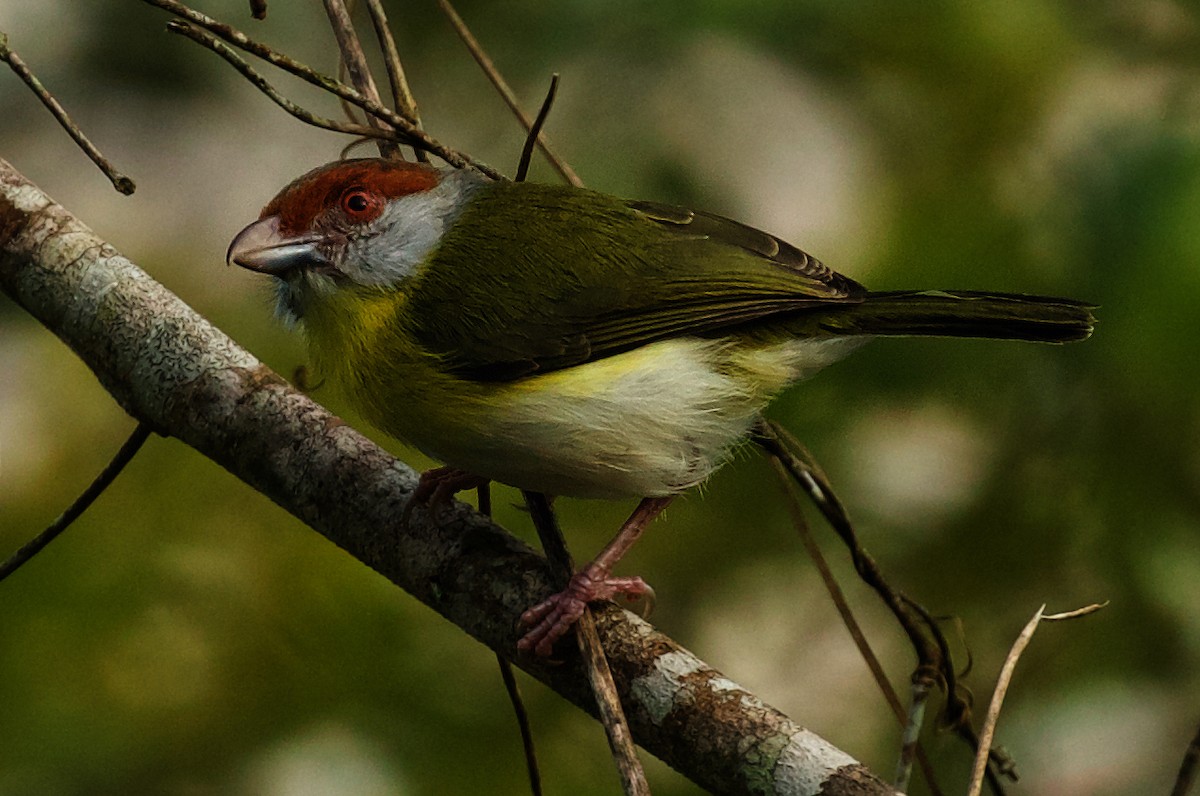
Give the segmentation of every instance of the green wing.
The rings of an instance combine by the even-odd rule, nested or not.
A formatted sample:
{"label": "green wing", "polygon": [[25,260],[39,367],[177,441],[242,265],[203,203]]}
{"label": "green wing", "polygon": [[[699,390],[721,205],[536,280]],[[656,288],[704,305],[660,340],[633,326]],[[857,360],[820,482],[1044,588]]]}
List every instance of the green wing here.
{"label": "green wing", "polygon": [[[475,380],[507,380],[584,363],[674,336],[712,334],[818,304],[861,302],[866,290],[783,240],[719,216],[646,202],[629,202],[589,191],[525,183],[497,183],[484,188],[444,239],[429,265],[410,283],[406,313],[415,337],[425,349],[443,357],[452,373]],[[474,278],[466,283],[449,261],[475,261]]]}

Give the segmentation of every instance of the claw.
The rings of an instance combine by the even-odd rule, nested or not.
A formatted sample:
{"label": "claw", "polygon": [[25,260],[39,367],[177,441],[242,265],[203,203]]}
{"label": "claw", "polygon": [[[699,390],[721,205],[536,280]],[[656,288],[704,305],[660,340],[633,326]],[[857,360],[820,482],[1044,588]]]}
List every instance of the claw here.
{"label": "claw", "polygon": [[401,516],[402,526],[407,527],[413,511],[418,506],[425,506],[436,523],[441,509],[459,492],[487,484],[489,479],[452,467],[437,467],[421,473],[418,483],[405,507]]}
{"label": "claw", "polygon": [[614,601],[620,607],[630,611],[644,620],[648,620],[656,607],[656,592],[650,585],[642,581],[643,590],[639,592],[628,591],[617,594],[618,599]]}
{"label": "claw", "polygon": [[672,497],[645,497],[615,536],[596,558],[579,572],[573,575],[565,590],[552,596],[523,613],[520,620],[521,626],[532,627],[517,643],[518,650],[524,652],[532,651],[540,657],[546,658],[551,654],[554,643],[569,631],[572,626],[582,615],[587,603],[598,600],[608,600],[617,595],[644,599],[649,608],[653,608],[654,592],[640,577],[615,578],[610,574],[614,565],[637,539],[652,520],[667,507]]}
{"label": "claw", "polygon": [[639,577],[624,577],[618,578],[609,576],[599,567],[590,566],[572,576],[567,588],[526,610],[520,617],[520,625],[531,628],[517,643],[518,650],[525,652],[531,651],[539,657],[549,657],[557,640],[566,634],[582,615],[588,603],[601,600],[611,600],[614,596],[621,595],[628,598],[640,598],[653,594],[653,590]]}

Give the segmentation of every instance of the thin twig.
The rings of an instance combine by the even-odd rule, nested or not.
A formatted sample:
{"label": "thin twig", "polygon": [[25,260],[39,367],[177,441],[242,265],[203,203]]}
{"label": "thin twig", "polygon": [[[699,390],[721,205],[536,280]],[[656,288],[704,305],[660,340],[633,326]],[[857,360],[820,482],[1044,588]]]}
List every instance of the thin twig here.
{"label": "thin twig", "polygon": [[[516,96],[487,54],[448,0],[439,0],[439,5],[471,54],[507,105],[527,131],[532,129],[533,123],[521,108]],[[582,188],[583,182],[569,165],[554,153],[545,135],[539,132],[537,140],[538,145],[547,159],[563,178],[570,184]]]}
{"label": "thin twig", "polygon": [[871,647],[825,557],[813,538],[807,523],[788,485],[788,473],[777,457],[773,455],[769,459],[784,488],[788,508],[794,525],[808,554],[813,561],[837,611],[897,720],[903,727],[906,713],[897,693],[890,683],[879,659]]}
{"label": "thin twig", "polygon": [[168,31],[182,35],[215,52],[229,63],[253,85],[289,114],[306,123],[330,131],[375,139],[384,138],[395,140],[398,134],[393,130],[369,127],[360,124],[348,123],[317,116],[287,99],[232,49],[211,34],[191,24],[173,19],[167,25]]}
{"label": "thin twig", "polygon": [[1096,612],[1108,606],[1109,602],[1107,600],[1101,603],[1092,604],[1070,611],[1049,615],[1042,615],[1041,621],[1061,621],[1081,618]]}
{"label": "thin twig", "polygon": [[[903,728],[901,748],[894,780],[895,788],[902,793],[907,793],[911,777],[912,763],[919,750],[919,735],[924,722],[925,709],[934,683],[933,678],[919,675],[912,678],[911,697],[907,720]],[[928,779],[928,770],[925,775]]]}
{"label": "thin twig", "polygon": [[343,0],[322,0],[339,48],[343,63],[348,71],[350,82],[360,94],[374,102],[382,104],[381,97],[376,86],[359,39],[355,30],[348,10]]}
{"label": "thin twig", "polygon": [[518,686],[511,664],[497,652],[496,656],[504,684],[516,717],[522,741],[523,750],[530,786],[532,796],[541,796],[543,791],[533,738],[528,716]]}
{"label": "thin twig", "polygon": [[1041,621],[1058,621],[1079,618],[1092,614],[1106,606],[1106,602],[1101,604],[1093,604],[1072,611],[1050,615],[1044,615],[1046,605],[1042,605],[1024,627],[1014,643],[1001,669],[993,695],[980,732],[977,751],[967,796],[980,796],[984,772],[987,767],[995,731],[1002,705],[1018,661]]}
{"label": "thin twig", "polygon": [[[497,651],[496,658],[503,682],[517,721],[522,741],[522,745],[532,796],[542,796],[542,790],[540,774],[532,732],[527,712],[510,662]],[[477,507],[480,514],[490,517],[492,505],[490,483],[484,482],[476,488],[477,496]]]}
{"label": "thin twig", "polygon": [[1003,665],[980,733],[979,742],[968,790],[968,796],[977,796],[981,793],[983,780],[989,757],[992,742],[1001,707],[1019,657],[1027,646],[1043,616],[1045,608],[1044,603],[1024,627],[1014,643]]}
{"label": "thin twig", "polygon": [[11,575],[54,540],[101,495],[135,455],[152,432],[149,424],[139,423],[126,441],[97,477],[71,505],[47,528],[18,550],[0,566],[0,582]]}
{"label": "thin twig", "polygon": [[[416,100],[410,89],[394,38],[381,0],[366,0],[366,5],[382,52],[391,90],[394,109],[407,118],[418,127],[422,126]],[[415,154],[418,160],[423,161],[428,160],[424,150],[416,149]]]}
{"label": "thin twig", "polygon": [[586,663],[586,669],[592,689],[596,696],[599,713],[607,734],[611,752],[626,796],[649,796],[650,791],[620,700],[603,647],[597,631],[592,611],[588,608],[578,620],[576,633],[580,652]]}
{"label": "thin twig", "polygon": [[81,149],[101,170],[110,181],[118,192],[127,195],[134,193],[136,186],[132,179],[120,173],[99,151],[72,120],[63,107],[32,72],[15,51],[9,47],[7,34],[0,32],[0,60],[4,60],[24,83],[29,87]]}
{"label": "thin twig", "polygon": [[943,712],[943,725],[954,728],[964,740],[972,740],[975,735],[970,730],[970,695],[959,686],[945,640],[933,618],[915,602],[893,587],[884,576],[879,566],[861,544],[844,506],[833,490],[828,479],[801,444],[783,428],[774,422],[761,419],[755,428],[755,441],[769,453],[776,456],[801,489],[805,491],[829,524],[849,548],[854,566],[860,576],[883,600],[907,634],[918,657],[918,668],[925,667],[936,673],[946,696]]}
{"label": "thin twig", "polygon": [[920,662],[947,674],[947,678],[954,676],[946,661],[942,660],[937,645],[931,644],[922,623],[916,621],[909,611],[907,599],[887,582],[877,564],[861,545],[843,505],[815,465],[801,458],[802,446],[783,429],[773,422],[763,419],[755,427],[756,442],[779,461],[801,489],[807,494],[830,525],[849,548],[854,566],[859,575],[881,597],[900,623],[914,646]]}
{"label": "thin twig", "polygon": [[[919,603],[902,593],[897,593],[906,610],[916,615],[921,621],[920,627],[927,643],[932,642],[937,652],[932,659],[945,663],[934,672],[947,693],[947,704],[941,717],[941,725],[961,733],[964,727],[970,731],[971,708],[973,704],[973,696],[969,689],[959,682],[959,676],[953,665],[953,657],[949,642],[941,628],[939,618],[934,616]],[[971,747],[975,750],[974,741],[975,737],[973,731],[964,736],[972,740]],[[972,665],[969,652],[967,670]],[[931,669],[933,664],[926,663]]]}
{"label": "thin twig", "polygon": [[550,85],[534,123],[529,130],[523,147],[514,181],[519,182],[525,181],[530,164],[535,143],[552,107],[557,91],[559,75],[555,72],[551,77]]}
{"label": "thin twig", "polygon": [[217,21],[175,0],[142,0],[148,4],[163,9],[208,31],[230,44],[333,94],[349,101],[366,112],[387,122],[397,129],[405,143],[422,148],[456,168],[472,168],[493,179],[504,179],[503,175],[495,169],[437,141],[396,112],[371,101],[349,86],[320,73],[252,39],[232,26]]}
{"label": "thin twig", "polygon": [[[576,625],[576,635],[601,718],[626,796],[649,796],[649,787],[642,769],[601,642],[596,631],[591,609],[586,607],[584,613]],[[544,494],[524,490],[525,499],[548,560],[563,588],[574,573],[573,563],[549,501]]]}
{"label": "thin twig", "polygon": [[[842,621],[898,723],[903,729],[908,721],[906,712],[881,663],[867,639],[823,553],[813,537],[808,523],[793,491],[787,470],[776,456],[770,455],[769,460],[781,486],[793,524],[810,558],[813,562]],[[915,750],[917,760],[932,796],[941,796],[932,765],[922,746],[918,743]]]}
{"label": "thin twig", "polygon": [[[350,78],[350,82],[360,94],[376,104],[383,104],[349,13],[343,0],[323,0],[323,4],[340,51],[342,64]],[[377,140],[376,142],[381,156],[386,158],[395,157],[398,151],[397,147],[389,141]],[[377,117],[369,114],[366,119],[369,126],[379,129],[387,129],[391,126]]]}
{"label": "thin twig", "polygon": [[1200,730],[1199,729],[1185,752],[1172,792],[1170,796],[1186,796],[1190,790],[1193,784],[1200,766]]}
{"label": "thin twig", "polygon": [[[359,109],[351,102],[343,97],[338,97],[339,104],[346,118],[351,121],[357,123],[359,120]],[[338,62],[337,81],[345,85],[347,76],[347,68],[345,62],[339,58]],[[364,113],[363,116],[369,119],[369,114]]]}
{"label": "thin twig", "polygon": [[387,111],[369,100],[352,87],[326,76],[295,60],[249,37],[232,26],[218,21],[175,0],[142,0],[148,4],[163,9],[208,31],[230,44],[333,94],[348,100],[369,113],[378,113],[386,118]]}
{"label": "thin twig", "polygon": [[379,0],[366,0],[366,4],[384,59],[395,109],[419,126],[421,122],[415,98],[407,82],[405,71],[382,4]]}
{"label": "thin twig", "polygon": [[[936,646],[940,659],[947,664],[937,673],[946,692],[946,704],[939,719],[940,727],[951,729],[972,751],[973,756],[979,751],[980,740],[971,722],[974,695],[969,688],[959,682],[959,675],[951,665],[952,659],[949,642],[942,631],[938,618],[933,616],[920,604],[904,595],[900,596],[906,607],[921,619],[924,631]],[[986,771],[987,780],[995,796],[1004,796],[1005,788],[999,777],[1004,777],[1014,782],[1019,780],[1015,762],[1004,749],[994,748],[989,751],[990,764]],[[972,664],[968,650],[968,664],[964,669],[964,673],[971,668]]]}
{"label": "thin twig", "polygon": [[[958,684],[945,639],[932,616],[918,604],[893,587],[884,576],[881,569],[859,541],[847,512],[825,475],[805,449],[786,429],[771,421],[760,419],[754,430],[755,440],[766,452],[776,457],[798,486],[804,491],[849,549],[855,569],[864,582],[877,593],[894,615],[908,637],[918,658],[917,670],[934,674],[945,693],[942,722],[953,729],[975,752],[978,748],[977,739],[971,725],[971,695]],[[999,781],[989,778],[999,791]]]}

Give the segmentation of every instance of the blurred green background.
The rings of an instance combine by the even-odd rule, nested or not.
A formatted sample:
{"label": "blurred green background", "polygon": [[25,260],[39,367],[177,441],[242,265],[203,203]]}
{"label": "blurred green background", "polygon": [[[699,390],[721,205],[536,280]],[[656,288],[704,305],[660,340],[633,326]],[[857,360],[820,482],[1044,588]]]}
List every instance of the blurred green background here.
{"label": "blurred green background", "polygon": [[[1094,339],[1068,348],[964,341],[879,341],[786,395],[772,410],[822,461],[883,568],[934,612],[959,617],[975,666],[968,679],[982,711],[1009,643],[1032,612],[1112,600],[1089,620],[1043,627],[1020,665],[998,732],[1023,774],[1018,794],[1165,794],[1200,717],[1200,220],[1200,25],[1195,4],[1155,0],[984,3],[799,0],[461,2],[459,9],[532,111],[554,70],[564,79],[547,132],[591,187],[622,195],[703,206],[780,234],[874,289],[964,288],[1063,294],[1103,305]],[[72,531],[0,588],[0,795],[31,794],[410,794],[527,793],[518,739],[491,653],[181,443],[155,438]],[[269,289],[251,274],[221,264],[228,240],[291,177],[337,156],[345,140],[294,123],[210,54],[162,31],[166,15],[136,2],[0,1],[0,29],[119,167],[139,182],[133,198],[118,197],[11,75],[0,73],[0,153],[127,255],[283,374],[305,361],[300,340],[271,321]],[[792,531],[768,467],[749,451],[661,519],[620,568],[646,576],[659,591],[658,625],[729,676],[889,777],[898,733]],[[0,298],[0,544],[11,551],[49,522],[101,468],[134,425],[63,345],[8,300]],[[426,123],[437,137],[511,172],[523,137],[431,1],[393,2],[388,7]],[[522,675],[549,793],[618,793],[600,727]],[[273,2],[267,22],[253,22],[242,0],[197,0],[197,5],[328,71],[334,49],[318,2]],[[875,599],[852,579],[841,550],[824,528],[819,531],[897,684],[906,682],[912,657]],[[561,500],[559,509],[578,559],[598,550],[630,505]],[[962,792],[969,754],[955,739],[929,731],[925,739],[948,793]],[[533,536],[512,490],[497,490],[498,520],[527,538]],[[695,786],[646,756],[655,794],[695,793]],[[282,76],[285,92],[331,116],[337,104]],[[417,468],[430,463],[382,440]]]}

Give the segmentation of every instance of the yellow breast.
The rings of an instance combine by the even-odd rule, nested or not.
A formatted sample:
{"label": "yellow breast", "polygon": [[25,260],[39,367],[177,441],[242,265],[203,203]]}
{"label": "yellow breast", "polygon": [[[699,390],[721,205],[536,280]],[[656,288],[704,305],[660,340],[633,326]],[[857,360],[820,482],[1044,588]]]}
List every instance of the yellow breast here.
{"label": "yellow breast", "polygon": [[816,341],[676,338],[577,366],[507,382],[473,382],[440,371],[438,359],[420,350],[397,322],[397,298],[393,295],[357,296],[358,305],[327,317],[305,318],[316,363],[376,425],[444,463],[521,488],[576,497],[638,497],[674,494],[698,484],[724,462],[771,397],[803,372],[833,359]]}

